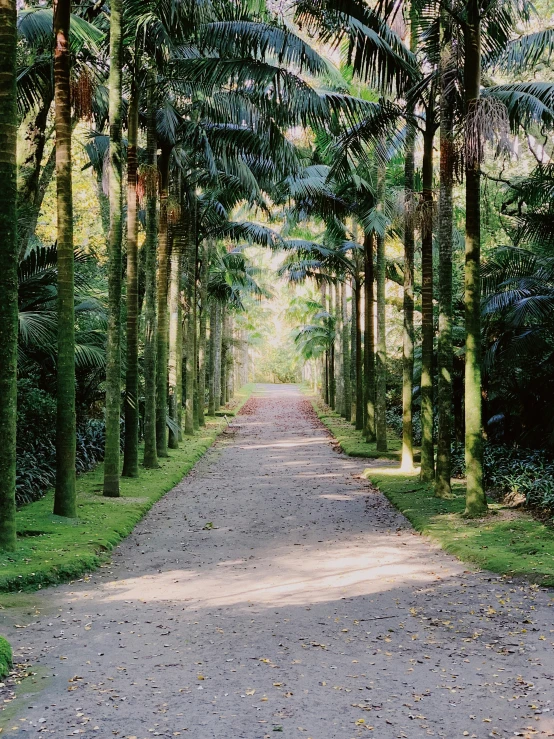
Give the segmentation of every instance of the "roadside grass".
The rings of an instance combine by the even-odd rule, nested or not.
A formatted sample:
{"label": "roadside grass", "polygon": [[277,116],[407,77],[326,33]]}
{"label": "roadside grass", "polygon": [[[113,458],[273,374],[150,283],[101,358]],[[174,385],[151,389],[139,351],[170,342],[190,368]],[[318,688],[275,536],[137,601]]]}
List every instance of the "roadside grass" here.
{"label": "roadside grass", "polygon": [[12,663],[12,651],[9,643],[4,637],[0,636],[0,679],[7,675],[11,669]]}
{"label": "roadside grass", "polygon": [[[311,395],[310,399],[316,413],[323,424],[329,429],[341,448],[347,456],[375,459],[382,459],[401,460],[402,441],[392,436],[388,436],[388,452],[377,452],[376,444],[366,442],[361,431],[355,429],[354,425],[343,418],[324,404],[319,398]],[[414,449],[414,460],[419,461],[419,449]]]}
{"label": "roadside grass", "polygon": [[443,549],[463,561],[470,562],[482,568],[499,574],[522,578],[549,588],[554,586],[554,529],[535,519],[528,513],[495,503],[490,503],[490,514],[481,519],[467,519],[463,517],[465,506],[465,483],[453,480],[453,499],[444,500],[434,497],[432,485],[420,482],[417,472],[410,474],[400,473],[399,469],[371,467],[364,471],[364,476],[371,481],[412,524],[414,528],[439,543]]}
{"label": "roadside grass", "polygon": [[[39,589],[44,586],[77,578],[102,564],[116,545],[129,534],[146,513],[162,496],[176,485],[213,443],[227,425],[225,418],[207,418],[205,426],[193,437],[184,437],[179,450],[170,450],[170,457],[160,460],[160,468],[153,470],[140,469],[139,478],[121,478],[121,498],[106,498],[102,496],[103,465],[77,478],[78,519],[66,519],[52,514],[53,491],[49,491],[43,498],[20,509],[17,513],[18,546],[16,552],[0,553],[0,592],[8,592]],[[250,396],[253,386],[249,384],[238,391],[227,413],[228,417],[236,415]]]}

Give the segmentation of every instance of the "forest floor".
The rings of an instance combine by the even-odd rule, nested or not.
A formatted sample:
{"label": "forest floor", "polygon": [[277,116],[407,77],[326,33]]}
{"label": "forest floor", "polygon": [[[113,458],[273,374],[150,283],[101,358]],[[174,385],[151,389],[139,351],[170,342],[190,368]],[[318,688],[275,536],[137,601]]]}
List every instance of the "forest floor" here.
{"label": "forest floor", "polygon": [[337,739],[371,736],[380,738],[554,736],[554,599],[550,591],[468,568],[413,530],[406,520],[361,474],[367,462],[337,453],[308,400],[293,386],[260,386],[243,411],[183,481],[154,506],[130,536],[114,551],[112,562],[82,581],[30,594],[3,596],[0,625],[14,647],[18,679],[6,681],[0,701],[7,700],[0,722],[5,736],[32,735],[136,738],[187,736],[196,739],[270,739],[277,731],[290,738]]}

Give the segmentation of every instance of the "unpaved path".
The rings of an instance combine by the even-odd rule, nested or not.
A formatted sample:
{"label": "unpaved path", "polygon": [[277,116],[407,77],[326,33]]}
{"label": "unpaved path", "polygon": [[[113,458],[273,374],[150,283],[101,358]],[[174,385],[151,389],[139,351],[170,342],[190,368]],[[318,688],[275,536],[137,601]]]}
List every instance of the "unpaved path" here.
{"label": "unpaved path", "polygon": [[364,462],[337,455],[307,402],[293,386],[262,386],[227,433],[180,484],[165,497],[114,554],[113,563],[85,581],[29,596],[24,609],[4,611],[4,627],[19,656],[34,665],[45,687],[36,694],[16,699],[17,712],[7,727],[20,726],[18,734],[99,737],[193,737],[197,739],[260,739],[277,736],[319,739],[452,737],[554,736],[554,639],[550,593],[504,581],[487,573],[473,573],[417,535],[381,495],[357,477]]}

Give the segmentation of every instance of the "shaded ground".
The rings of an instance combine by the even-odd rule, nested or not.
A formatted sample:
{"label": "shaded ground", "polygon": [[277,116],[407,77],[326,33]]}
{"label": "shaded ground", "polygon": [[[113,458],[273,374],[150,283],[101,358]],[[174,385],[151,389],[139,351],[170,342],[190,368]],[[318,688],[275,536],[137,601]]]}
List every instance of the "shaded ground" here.
{"label": "shaded ground", "polygon": [[261,386],[232,426],[183,481],[157,505],[114,554],[113,563],[84,581],[24,597],[19,606],[4,609],[0,625],[12,643],[19,662],[33,665],[40,691],[8,703],[3,732],[33,735],[111,737],[189,736],[198,739],[261,739],[277,735],[316,739],[458,737],[554,736],[554,665],[552,593],[470,571],[411,530],[405,519],[359,476],[365,463],[336,453],[310,405],[293,386]]}

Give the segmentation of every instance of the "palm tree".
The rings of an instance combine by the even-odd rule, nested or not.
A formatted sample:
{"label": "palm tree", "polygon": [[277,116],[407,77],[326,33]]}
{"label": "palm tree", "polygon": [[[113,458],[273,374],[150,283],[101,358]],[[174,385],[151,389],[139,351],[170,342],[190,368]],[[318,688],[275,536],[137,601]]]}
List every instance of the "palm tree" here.
{"label": "palm tree", "polygon": [[157,162],[156,117],[155,90],[156,76],[152,70],[148,70],[147,93],[147,114],[148,118],[147,135],[146,165],[144,174],[146,201],[146,236],[144,245],[145,255],[145,304],[144,371],[145,399],[144,422],[144,456],[143,463],[146,468],[158,468],[156,436],[156,385],[157,343],[156,286],[157,216],[157,195],[158,185]]}
{"label": "palm tree", "polygon": [[77,516],[75,481],[76,427],[75,402],[75,339],[74,316],[74,266],[71,152],[71,106],[69,34],[71,5],[69,0],[55,0],[53,17],[55,46],[54,57],[54,84],[56,151],[57,222],[58,232],[58,334],[57,389],[56,462],[56,481],[54,501],[54,514],[73,518]]}
{"label": "palm tree", "polygon": [[463,30],[465,47],[464,70],[465,100],[467,128],[466,135],[467,147],[465,172],[466,188],[465,276],[465,316],[466,338],[465,387],[465,450],[467,485],[466,492],[466,515],[472,517],[483,515],[488,510],[483,483],[483,454],[481,380],[481,340],[480,309],[481,297],[480,274],[481,227],[480,196],[481,141],[476,141],[471,129],[478,115],[481,83],[481,9],[479,0],[467,0]]}
{"label": "palm tree", "polygon": [[17,124],[16,60],[17,40],[17,2],[9,0],[0,6],[0,71],[3,82],[0,92],[0,134],[2,138],[2,156],[0,160],[0,180],[3,184],[4,190],[0,212],[0,238],[2,245],[0,257],[0,339],[2,343],[2,354],[0,358],[0,405],[3,419],[0,425],[0,549],[13,550],[16,546],[15,503],[16,451],[17,355],[18,308],[17,299],[17,261],[18,245],[16,225],[17,221],[17,161],[16,156]]}
{"label": "palm tree", "polygon": [[127,178],[127,268],[126,305],[127,311],[126,356],[125,419],[125,440],[123,469],[122,474],[127,477],[137,477],[139,464],[138,447],[139,425],[139,385],[138,348],[138,244],[137,155],[139,116],[139,91],[136,66],[138,63],[135,57],[135,66],[133,70],[128,115]]}
{"label": "palm tree", "polygon": [[426,108],[426,114],[422,171],[421,230],[422,270],[422,346],[421,394],[421,416],[422,434],[421,457],[421,480],[426,481],[434,480],[434,455],[433,432],[434,423],[433,402],[433,361],[434,327],[433,304],[433,151],[435,130],[434,109],[434,90],[431,88],[429,101]]}
{"label": "palm tree", "polygon": [[109,90],[109,116],[110,134],[109,167],[110,230],[108,247],[109,263],[108,271],[109,313],[107,340],[106,390],[106,432],[103,492],[105,496],[119,497],[120,455],[121,358],[121,304],[122,282],[122,176],[123,172],[122,155],[122,58],[123,51],[122,34],[122,0],[112,0],[110,7],[110,67]]}
{"label": "palm tree", "polygon": [[453,195],[454,151],[453,147],[454,107],[452,29],[448,7],[441,13],[441,23],[443,27],[443,52],[439,69],[440,77],[440,183],[439,206],[439,327],[438,348],[438,424],[435,493],[439,497],[448,497],[451,493],[451,451],[453,419],[452,414],[452,373],[453,367],[452,344],[452,268],[453,246]]}

